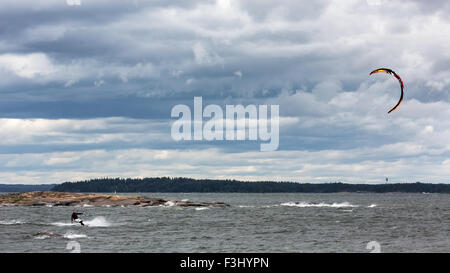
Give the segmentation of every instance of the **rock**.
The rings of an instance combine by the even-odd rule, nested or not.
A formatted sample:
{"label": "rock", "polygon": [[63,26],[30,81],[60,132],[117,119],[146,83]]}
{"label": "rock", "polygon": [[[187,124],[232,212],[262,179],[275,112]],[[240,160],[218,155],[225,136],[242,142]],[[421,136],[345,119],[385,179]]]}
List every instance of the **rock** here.
{"label": "rock", "polygon": [[36,237],[42,237],[40,236],[50,237],[54,238],[63,237],[63,235],[59,234],[49,231],[41,231],[33,235]]}
{"label": "rock", "polygon": [[48,204],[44,202],[41,202],[37,201],[39,202],[34,202],[30,205],[33,206],[44,206],[48,205]]}
{"label": "rock", "polygon": [[69,206],[74,204],[74,201],[72,200],[61,200],[63,201],[59,201],[53,204],[55,206]]}
{"label": "rock", "polygon": [[74,193],[62,192],[35,191],[37,192],[34,192],[0,194],[0,206],[46,206],[46,205],[61,206],[90,205],[95,206],[157,206],[170,204],[175,206],[190,207],[208,206],[213,207],[226,207],[230,205],[220,202],[196,202],[171,200],[160,198],[156,198],[141,196],[132,196],[128,195],[120,196],[116,195],[100,194]]}

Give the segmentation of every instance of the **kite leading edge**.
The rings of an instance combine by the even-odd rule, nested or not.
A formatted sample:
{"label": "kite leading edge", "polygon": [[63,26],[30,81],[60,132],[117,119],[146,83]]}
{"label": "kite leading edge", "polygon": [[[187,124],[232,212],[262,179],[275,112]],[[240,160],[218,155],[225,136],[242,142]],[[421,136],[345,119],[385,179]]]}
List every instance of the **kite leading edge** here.
{"label": "kite leading edge", "polygon": [[388,68],[380,68],[373,70],[370,74],[370,75],[381,72],[393,75],[396,77],[400,84],[401,90],[401,94],[400,98],[398,102],[388,113],[388,114],[398,108],[401,103],[403,99],[404,91],[404,85],[402,79],[392,70]]}

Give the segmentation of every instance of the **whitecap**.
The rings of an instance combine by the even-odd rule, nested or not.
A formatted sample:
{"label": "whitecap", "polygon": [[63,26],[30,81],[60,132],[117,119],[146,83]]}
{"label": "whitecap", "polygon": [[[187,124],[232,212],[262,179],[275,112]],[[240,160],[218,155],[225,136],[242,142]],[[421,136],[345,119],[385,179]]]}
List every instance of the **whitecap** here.
{"label": "whitecap", "polygon": [[98,216],[91,220],[87,220],[83,221],[87,226],[92,227],[107,227],[111,226],[111,223],[106,220],[103,216]]}
{"label": "whitecap", "polygon": [[[96,217],[91,220],[82,220],[85,225],[92,227],[107,227],[111,225],[104,217],[100,216],[98,217]],[[74,222],[75,223],[65,222],[53,222],[55,223],[51,223],[51,225],[60,226],[60,227],[69,226],[82,226],[78,223]]]}
{"label": "whitecap", "polygon": [[64,234],[63,237],[68,239],[72,239],[87,238],[88,236],[84,234],[78,234],[70,232],[68,232]]}
{"label": "whitecap", "polygon": [[265,205],[260,207],[265,208],[269,208],[281,206],[279,205]]}
{"label": "whitecap", "polygon": [[194,209],[198,211],[210,209],[206,207],[199,207]]}
{"label": "whitecap", "polygon": [[51,236],[45,235],[40,235],[33,237],[36,239],[40,239],[40,240],[49,238]]}
{"label": "whitecap", "polygon": [[281,206],[298,207],[304,208],[311,207],[329,207],[336,208],[355,207],[359,207],[356,205],[352,205],[352,204],[348,202],[336,203],[336,202],[331,204],[325,203],[318,203],[298,202],[286,202],[280,204]]}
{"label": "whitecap", "polygon": [[78,223],[62,222],[53,222],[55,223],[51,223],[51,225],[60,226],[60,227],[65,226],[72,226],[79,225]]}
{"label": "whitecap", "polygon": [[164,203],[164,206],[170,206],[170,207],[175,205],[175,203],[171,201],[168,201]]}
{"label": "whitecap", "polygon": [[19,220],[0,220],[0,224],[3,225],[14,225],[23,224],[26,222]]}

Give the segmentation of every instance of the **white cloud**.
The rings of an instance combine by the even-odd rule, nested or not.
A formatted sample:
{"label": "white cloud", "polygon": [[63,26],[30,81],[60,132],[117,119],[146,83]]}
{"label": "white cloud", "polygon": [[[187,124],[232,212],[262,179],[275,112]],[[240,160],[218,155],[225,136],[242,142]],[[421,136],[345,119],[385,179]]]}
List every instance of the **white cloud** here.
{"label": "white cloud", "polygon": [[223,63],[223,61],[220,56],[219,56],[214,52],[211,50],[207,50],[205,46],[202,43],[198,42],[192,48],[194,54],[196,63],[200,65],[212,65],[219,64]]}
{"label": "white cloud", "polygon": [[77,145],[114,143],[115,142],[139,144],[140,143],[150,142],[158,139],[163,135],[167,135],[167,132],[162,131],[161,127],[164,129],[168,128],[166,124],[159,121],[149,120],[143,120],[120,118],[102,118],[82,120],[66,119],[59,119],[55,120],[47,119],[20,119],[0,118],[0,136],[3,140],[1,145]]}
{"label": "white cloud", "polygon": [[[376,159],[360,161],[358,155],[370,153],[385,153],[386,147],[364,150],[358,149],[347,151],[320,151],[316,152],[296,151],[288,151],[268,153],[255,152],[227,153],[217,149],[185,150],[168,150],[136,149],[114,150],[94,150],[78,152],[54,152],[50,153],[1,155],[0,160],[3,166],[0,176],[4,181],[13,182],[25,177],[27,182],[38,183],[56,183],[81,179],[87,179],[100,176],[119,177],[173,176],[186,176],[198,178],[236,179],[254,181],[268,180],[283,181],[320,182],[340,181],[354,183],[382,183],[385,177],[390,177],[390,182],[414,182],[418,181],[431,182],[443,182],[450,177],[447,159],[434,162],[430,156],[423,156],[416,158],[401,158],[387,162]],[[416,169],[417,164],[421,165],[420,171]],[[8,171],[11,167],[15,171]]]}
{"label": "white cloud", "polygon": [[6,54],[0,55],[0,70],[11,72],[16,75],[23,78],[30,79],[35,78],[41,76],[46,76],[56,72],[56,70],[49,59],[45,54],[41,53],[35,53],[31,54],[24,55],[10,54]]}

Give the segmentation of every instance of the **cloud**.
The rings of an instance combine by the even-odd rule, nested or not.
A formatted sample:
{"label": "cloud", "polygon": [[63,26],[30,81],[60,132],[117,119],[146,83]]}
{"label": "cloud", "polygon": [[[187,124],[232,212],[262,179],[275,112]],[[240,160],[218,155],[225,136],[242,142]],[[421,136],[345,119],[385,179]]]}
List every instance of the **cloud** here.
{"label": "cloud", "polygon": [[193,47],[193,52],[195,56],[196,63],[200,65],[208,65],[219,64],[223,62],[220,57],[216,53],[212,52],[210,52],[200,43],[196,43]]}
{"label": "cloud", "polygon": [[45,54],[39,53],[32,53],[34,54],[20,55],[10,54],[6,54],[0,55],[0,69],[4,71],[12,73],[22,78],[29,79],[40,77],[44,77],[55,72],[55,67],[51,63],[51,62]]}
{"label": "cloud", "polygon": [[[63,1],[8,1],[0,9],[0,154],[5,165],[1,172],[4,182],[30,181],[34,183],[100,176],[176,175],[260,179],[283,179],[303,181],[324,181],[375,182],[386,176],[392,177],[391,181],[417,179],[443,180],[447,179],[450,129],[450,92],[450,54],[447,49],[450,29],[448,1],[333,1],[234,1],[230,0],[206,1],[85,1],[79,6],[69,6]],[[280,104],[281,121],[279,150],[274,153],[258,153],[255,143],[174,143],[170,137],[170,109],[178,103],[192,105],[193,96],[202,96],[205,104]],[[387,66],[397,72],[405,81],[405,100],[395,112],[387,114],[399,97],[398,81],[386,75],[368,75],[374,68]],[[96,162],[107,162],[102,167]]]}

